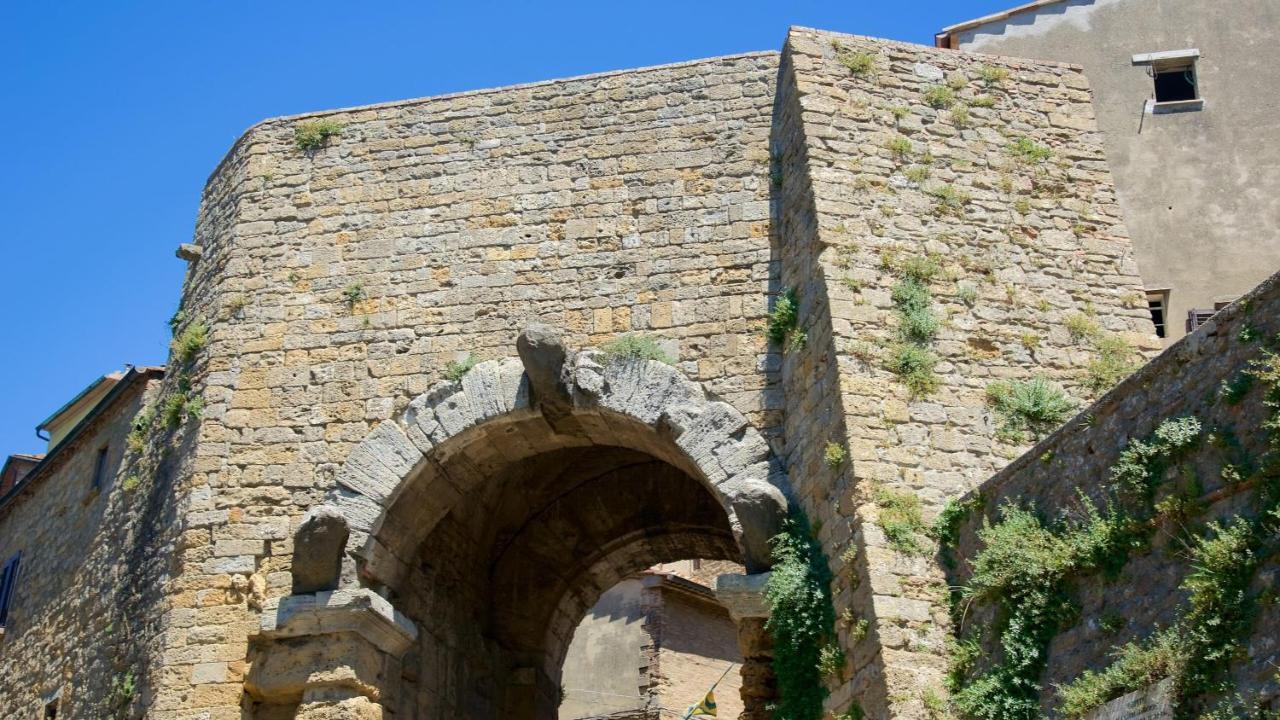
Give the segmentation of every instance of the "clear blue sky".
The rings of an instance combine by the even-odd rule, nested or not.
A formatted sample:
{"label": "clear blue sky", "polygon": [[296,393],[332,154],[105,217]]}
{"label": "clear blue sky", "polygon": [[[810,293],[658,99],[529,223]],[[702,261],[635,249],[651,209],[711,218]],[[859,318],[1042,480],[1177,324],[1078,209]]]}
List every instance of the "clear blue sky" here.
{"label": "clear blue sky", "polygon": [[780,47],[787,26],[792,24],[927,43],[942,26],[1019,4],[1017,0],[946,0],[809,2],[704,0],[625,2],[345,2],[284,0],[181,2],[7,0],[0,5],[0,243],[5,291],[0,311],[4,340],[0,361],[0,454],[43,450],[33,427],[97,376],[127,364],[161,364],[166,360],[167,320],[177,305],[184,264],[172,255],[177,245],[190,239],[203,182],[242,130],[266,117]]}

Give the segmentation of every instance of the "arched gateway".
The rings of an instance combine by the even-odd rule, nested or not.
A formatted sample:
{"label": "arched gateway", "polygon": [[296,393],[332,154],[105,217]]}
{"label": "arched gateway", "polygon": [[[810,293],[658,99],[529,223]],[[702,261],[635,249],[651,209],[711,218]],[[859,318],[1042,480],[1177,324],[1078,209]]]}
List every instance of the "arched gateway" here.
{"label": "arched gateway", "polygon": [[[770,566],[768,544],[787,508],[787,478],[766,442],[734,407],[708,398],[701,386],[659,361],[609,357],[594,349],[569,354],[553,329],[534,325],[517,339],[518,358],[480,363],[459,381],[441,384],[412,402],[400,418],[380,424],[349,455],[325,504],[310,511],[295,539],[294,594],[266,608],[245,700],[255,717],[380,718],[388,709],[405,717],[508,718],[553,719],[559,702],[561,664],[578,621],[604,591],[627,576],[656,563],[691,557],[733,559],[757,574]],[[758,666],[750,679],[762,683]]]}

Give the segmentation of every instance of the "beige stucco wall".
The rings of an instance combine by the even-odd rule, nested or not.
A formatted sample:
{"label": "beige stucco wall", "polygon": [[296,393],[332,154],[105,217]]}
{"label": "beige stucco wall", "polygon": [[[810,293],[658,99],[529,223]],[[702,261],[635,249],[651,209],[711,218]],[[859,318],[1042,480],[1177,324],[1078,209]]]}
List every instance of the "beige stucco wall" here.
{"label": "beige stucco wall", "polygon": [[589,611],[577,628],[565,659],[562,681],[564,699],[558,711],[561,720],[571,720],[634,711],[639,713],[649,704],[647,667],[641,668],[647,657],[645,648],[651,641],[646,625],[654,608],[646,607],[646,590],[643,580],[636,578],[626,580],[607,591]]}
{"label": "beige stucco wall", "polygon": [[[1233,0],[1229,4],[1192,0],[1070,0],[956,33],[959,49],[1082,64],[1093,88],[1096,113],[1145,286],[1152,289],[1169,289],[1169,342],[1184,334],[1187,311],[1241,295],[1280,268],[1280,200],[1273,190],[1280,182],[1280,150],[1276,146],[1275,117],[1280,101],[1273,82],[1280,53],[1273,36],[1280,23],[1280,6],[1270,0]],[[1145,66],[1132,66],[1132,55],[1190,48],[1201,50],[1196,72],[1203,110],[1171,114],[1143,114],[1144,102],[1153,96],[1153,84]]]}

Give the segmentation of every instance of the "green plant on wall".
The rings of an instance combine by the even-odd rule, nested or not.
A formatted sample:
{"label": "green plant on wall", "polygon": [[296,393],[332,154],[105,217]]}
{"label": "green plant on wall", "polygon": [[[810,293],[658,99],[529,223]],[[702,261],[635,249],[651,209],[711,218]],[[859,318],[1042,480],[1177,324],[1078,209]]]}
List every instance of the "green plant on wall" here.
{"label": "green plant on wall", "polygon": [[600,347],[608,362],[618,362],[630,360],[655,361],[670,365],[674,364],[675,360],[663,349],[656,338],[646,335],[630,334],[616,337]]}
{"label": "green plant on wall", "polygon": [[773,308],[767,316],[766,335],[770,342],[782,348],[784,352],[803,348],[807,342],[807,334],[799,326],[799,300],[794,289],[788,288],[777,297]]}
{"label": "green plant on wall", "polygon": [[1060,387],[1041,377],[1036,377],[1026,381],[998,381],[987,385],[986,392],[988,405],[994,410],[1000,421],[997,433],[1000,437],[1017,442],[1022,440],[1029,431],[1036,438],[1060,424],[1067,418],[1075,406]]}
{"label": "green plant on wall", "polygon": [[831,574],[828,563],[816,541],[812,537],[808,522],[801,512],[794,510],[784,522],[782,531],[771,539],[770,544],[774,563],[766,588],[766,599],[770,606],[770,615],[766,623],[774,647],[772,663],[780,696],[773,717],[789,720],[820,720],[828,692],[823,680],[831,663],[823,661],[824,649],[835,640],[834,615],[830,595]]}
{"label": "green plant on wall", "polygon": [[942,273],[941,265],[931,256],[915,256],[901,257],[887,252],[881,259],[882,265],[898,278],[890,294],[898,320],[898,339],[890,347],[885,358],[885,368],[896,375],[915,397],[925,397],[937,388],[938,380],[934,370],[939,359],[930,347],[941,325],[932,308],[933,300],[929,282]]}
{"label": "green plant on wall", "polygon": [[473,369],[478,364],[479,360],[475,355],[469,353],[461,360],[450,361],[446,364],[442,374],[445,379],[453,383],[458,383],[462,381],[463,377]]}
{"label": "green plant on wall", "polygon": [[918,497],[911,493],[881,486],[874,489],[873,500],[878,508],[878,523],[891,547],[904,555],[924,555],[927,551],[927,545],[921,541],[921,535],[928,530],[923,520],[921,503]]}
{"label": "green plant on wall", "polygon": [[303,121],[295,125],[294,142],[297,149],[304,152],[311,152],[327,144],[329,139],[342,134],[345,128],[343,124],[335,120],[326,118]]}

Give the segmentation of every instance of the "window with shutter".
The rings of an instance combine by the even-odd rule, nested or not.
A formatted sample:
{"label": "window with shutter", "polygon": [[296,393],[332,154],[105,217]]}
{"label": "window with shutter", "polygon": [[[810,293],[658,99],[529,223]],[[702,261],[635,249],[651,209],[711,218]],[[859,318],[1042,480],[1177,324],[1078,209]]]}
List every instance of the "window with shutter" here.
{"label": "window with shutter", "polygon": [[11,602],[14,595],[18,574],[20,553],[11,557],[0,572],[0,628],[6,627]]}
{"label": "window with shutter", "polygon": [[1188,311],[1187,324],[1186,322],[1187,332],[1191,332],[1203,325],[1216,314],[1217,310],[1209,309],[1193,309]]}

